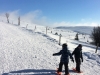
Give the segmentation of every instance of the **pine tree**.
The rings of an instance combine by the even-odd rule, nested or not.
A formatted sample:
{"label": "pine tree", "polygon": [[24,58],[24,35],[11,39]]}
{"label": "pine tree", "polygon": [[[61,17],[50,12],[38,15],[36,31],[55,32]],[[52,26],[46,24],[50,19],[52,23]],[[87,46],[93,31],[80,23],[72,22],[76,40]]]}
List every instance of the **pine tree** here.
{"label": "pine tree", "polygon": [[79,40],[78,36],[78,32],[75,37],[75,40]]}
{"label": "pine tree", "polygon": [[98,26],[99,27],[94,27],[92,33],[91,32],[91,37],[93,41],[93,42],[96,46],[98,43],[100,47],[100,27]]}

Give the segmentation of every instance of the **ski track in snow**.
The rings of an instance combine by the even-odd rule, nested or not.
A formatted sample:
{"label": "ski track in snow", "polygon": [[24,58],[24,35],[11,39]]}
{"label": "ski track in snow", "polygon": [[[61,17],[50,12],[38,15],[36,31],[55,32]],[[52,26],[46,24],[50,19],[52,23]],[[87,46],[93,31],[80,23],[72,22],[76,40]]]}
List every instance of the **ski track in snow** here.
{"label": "ski track in snow", "polygon": [[[51,38],[45,34],[39,32],[35,32],[30,30],[27,30],[18,26],[13,26],[13,25],[0,22],[0,60],[0,75],[55,75],[55,71],[58,66],[60,60],[60,56],[52,56],[53,53],[58,52],[61,50],[61,46],[58,45],[56,40]],[[92,58],[90,53],[83,53],[84,61],[81,66],[82,71],[84,72],[83,74],[79,74],[75,73],[72,71],[72,67],[75,67],[75,63],[69,61],[69,69],[70,75],[99,75],[100,73],[100,58],[97,60]],[[69,41],[68,45],[72,44]],[[69,46],[69,49],[73,49],[71,48]],[[64,71],[64,68],[63,69]]]}

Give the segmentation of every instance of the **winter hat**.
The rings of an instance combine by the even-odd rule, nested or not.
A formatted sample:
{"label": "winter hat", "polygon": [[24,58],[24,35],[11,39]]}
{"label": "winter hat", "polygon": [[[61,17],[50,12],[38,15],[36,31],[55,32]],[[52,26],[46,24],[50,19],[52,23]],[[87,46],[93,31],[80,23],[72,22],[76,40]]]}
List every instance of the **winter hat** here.
{"label": "winter hat", "polygon": [[62,46],[63,48],[67,47],[67,44],[65,42]]}
{"label": "winter hat", "polygon": [[78,47],[82,47],[81,43],[80,45],[79,43]]}

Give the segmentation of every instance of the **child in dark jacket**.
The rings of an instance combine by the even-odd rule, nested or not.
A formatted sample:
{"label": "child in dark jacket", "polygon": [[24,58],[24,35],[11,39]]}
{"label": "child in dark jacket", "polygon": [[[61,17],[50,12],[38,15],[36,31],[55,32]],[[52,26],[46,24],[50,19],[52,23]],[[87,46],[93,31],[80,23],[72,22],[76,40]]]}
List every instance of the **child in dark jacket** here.
{"label": "child in dark jacket", "polygon": [[57,71],[58,74],[60,75],[62,71],[62,67],[64,64],[65,68],[65,75],[69,75],[68,65],[69,61],[69,55],[71,60],[72,58],[73,63],[74,62],[73,58],[70,52],[67,47],[67,44],[63,44],[62,46],[62,50],[59,52],[58,53],[54,53],[53,56],[60,55],[61,55],[61,57],[58,70]]}
{"label": "child in dark jacket", "polygon": [[80,70],[81,60],[83,62],[82,50],[82,46],[83,45],[79,44],[72,53],[72,56],[73,54],[76,62],[76,72],[77,70],[80,74],[81,71]]}

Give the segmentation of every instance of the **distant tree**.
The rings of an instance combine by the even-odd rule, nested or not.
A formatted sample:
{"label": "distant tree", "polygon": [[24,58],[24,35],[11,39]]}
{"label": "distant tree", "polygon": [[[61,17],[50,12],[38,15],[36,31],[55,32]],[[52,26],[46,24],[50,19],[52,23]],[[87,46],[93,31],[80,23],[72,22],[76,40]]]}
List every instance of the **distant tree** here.
{"label": "distant tree", "polygon": [[85,35],[84,38],[85,40]]}
{"label": "distant tree", "polygon": [[18,25],[20,25],[20,15],[18,18]]}
{"label": "distant tree", "polygon": [[4,14],[6,15],[7,21],[9,24],[9,13]]}
{"label": "distant tree", "polygon": [[99,27],[94,27],[91,34],[91,39],[92,37],[93,42],[96,46],[98,43],[100,47],[100,27],[98,26]]}
{"label": "distant tree", "polygon": [[55,34],[56,35],[58,35],[57,31]]}
{"label": "distant tree", "polygon": [[75,40],[79,40],[78,36],[78,32],[75,37]]}

